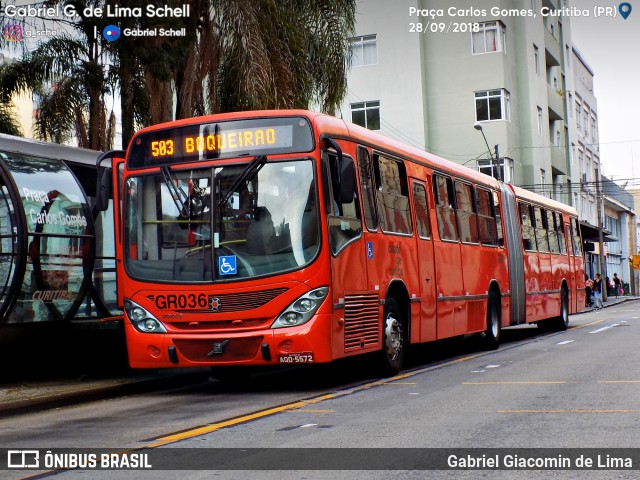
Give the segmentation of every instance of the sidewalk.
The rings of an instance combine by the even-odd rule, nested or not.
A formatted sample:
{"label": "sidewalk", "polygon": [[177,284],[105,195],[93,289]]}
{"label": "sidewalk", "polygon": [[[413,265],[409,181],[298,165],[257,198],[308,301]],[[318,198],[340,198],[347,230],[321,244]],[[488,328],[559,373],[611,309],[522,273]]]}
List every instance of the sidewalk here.
{"label": "sidewalk", "polygon": [[[603,308],[605,308],[613,306],[635,300],[639,300],[640,297],[633,296],[627,295],[616,297],[615,296],[607,297],[607,301],[603,301]],[[594,307],[588,307],[580,313],[584,313],[594,311]]]}
{"label": "sidewalk", "polygon": [[66,378],[49,379],[45,380],[39,379],[4,384],[0,383],[0,419],[9,416],[23,413],[39,411],[64,406],[129,394],[140,393],[156,389],[175,388],[188,383],[206,380],[210,372],[209,369],[196,368],[198,369],[132,370],[112,376],[97,376],[93,378],[85,376]]}
{"label": "sidewalk", "polygon": [[[55,375],[44,376],[6,383],[0,382],[0,419],[12,415],[43,410],[128,394],[140,393],[162,388],[175,388],[190,382],[204,381],[208,378],[210,370],[206,368],[198,369],[134,370],[125,369],[113,374],[78,375],[62,372]],[[610,297],[603,304],[605,308],[640,299],[640,297],[622,296],[618,298]],[[593,311],[591,306],[581,313]]]}

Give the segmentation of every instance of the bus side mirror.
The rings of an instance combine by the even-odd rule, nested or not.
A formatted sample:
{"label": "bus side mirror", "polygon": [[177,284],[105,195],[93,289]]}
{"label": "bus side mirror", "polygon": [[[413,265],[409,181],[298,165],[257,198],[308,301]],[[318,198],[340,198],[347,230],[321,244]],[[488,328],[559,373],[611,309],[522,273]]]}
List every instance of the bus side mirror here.
{"label": "bus side mirror", "polygon": [[342,204],[345,203],[350,203],[353,201],[356,184],[355,177],[355,170],[354,163],[351,159],[342,157],[340,163],[340,182],[338,188],[339,188],[337,201]]}
{"label": "bus side mirror", "polygon": [[95,208],[97,212],[107,211],[109,205],[109,199],[111,195],[111,188],[112,184],[111,173],[111,168],[99,168],[97,172],[96,199],[96,204]]}

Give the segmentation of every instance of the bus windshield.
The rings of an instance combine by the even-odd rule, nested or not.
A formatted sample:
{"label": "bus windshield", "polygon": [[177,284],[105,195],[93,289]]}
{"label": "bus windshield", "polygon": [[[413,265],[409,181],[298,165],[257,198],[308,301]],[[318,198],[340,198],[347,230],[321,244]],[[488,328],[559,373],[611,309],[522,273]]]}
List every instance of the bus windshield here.
{"label": "bus windshield", "polygon": [[131,177],[126,181],[125,228],[125,254],[127,270],[132,277],[146,281],[175,282],[205,282],[234,280],[274,274],[299,268],[307,264],[315,257],[319,247],[319,226],[316,185],[312,160],[268,162],[253,175],[245,175],[247,164],[180,170],[164,168],[162,172]]}

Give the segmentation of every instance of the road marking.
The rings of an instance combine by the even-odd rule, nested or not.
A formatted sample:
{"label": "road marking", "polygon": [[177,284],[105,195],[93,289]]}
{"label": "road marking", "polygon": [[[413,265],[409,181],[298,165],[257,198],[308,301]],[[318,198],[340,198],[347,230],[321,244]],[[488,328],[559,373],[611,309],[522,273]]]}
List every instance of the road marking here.
{"label": "road marking", "polygon": [[601,384],[640,384],[640,380],[635,381],[633,380],[621,380],[617,381],[599,381],[596,383]]}
{"label": "road marking", "polygon": [[564,345],[574,342],[574,340],[568,340],[566,341],[560,342],[556,345]]}
{"label": "road marking", "polygon": [[599,333],[601,332],[617,326],[620,325],[616,323],[605,327],[600,328],[590,332],[588,332],[592,334],[595,333]]}
{"label": "road marking", "polygon": [[336,411],[337,410],[325,409],[296,409],[291,411],[291,413],[335,413]]}
{"label": "road marking", "polygon": [[499,365],[488,365],[484,368],[490,369],[494,368],[498,368],[501,366]]}
{"label": "road marking", "polygon": [[415,385],[418,383],[416,382],[388,382],[390,383],[385,383],[386,386],[393,385]]}
{"label": "road marking", "polygon": [[616,413],[640,413],[640,410],[620,409],[570,409],[566,410],[556,409],[550,410],[498,410],[497,413],[506,413],[527,414],[531,413],[533,414],[566,413],[589,414]]}
{"label": "road marking", "polygon": [[311,427],[318,426],[318,424],[312,423],[310,424],[305,424],[300,426],[299,428],[307,428]]}
{"label": "road marking", "polygon": [[462,382],[463,385],[527,385],[550,384],[566,384],[566,381],[497,381],[495,382]]}

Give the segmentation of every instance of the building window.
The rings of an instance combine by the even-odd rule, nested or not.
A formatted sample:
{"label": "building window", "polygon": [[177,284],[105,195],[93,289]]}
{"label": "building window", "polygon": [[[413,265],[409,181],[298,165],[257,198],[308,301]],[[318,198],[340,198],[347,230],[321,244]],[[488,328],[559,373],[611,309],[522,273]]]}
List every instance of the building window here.
{"label": "building window", "polygon": [[506,54],[506,30],[504,24],[498,21],[479,23],[479,32],[472,32],[472,54],[480,54],[504,51]]}
{"label": "building window", "polygon": [[[514,179],[513,172],[513,160],[508,157],[499,157],[497,164],[500,174],[500,179],[505,182],[510,182]],[[491,159],[481,159],[477,161],[477,170],[480,172],[498,179],[496,169],[496,163]]]}
{"label": "building window", "polygon": [[568,105],[567,109],[569,112],[569,114],[572,118],[573,114],[572,106],[573,104],[573,97],[571,93],[568,93]]}
{"label": "building window", "polygon": [[510,120],[510,93],[504,89],[497,89],[495,90],[483,91],[475,92],[476,121]]}
{"label": "building window", "polygon": [[353,38],[351,39],[350,50],[350,67],[357,67],[377,64],[377,35],[368,35]]}
{"label": "building window", "polygon": [[351,104],[351,111],[352,123],[362,126],[371,130],[380,130],[380,101],[370,101]]}
{"label": "building window", "polygon": [[589,114],[587,110],[583,110],[584,122],[584,134],[585,140],[589,140]]}
{"label": "building window", "polygon": [[544,169],[540,169],[541,181],[541,194],[544,196],[546,196],[546,172]]}
{"label": "building window", "polygon": [[539,49],[534,43],[534,65],[536,74],[539,74],[540,72],[539,57]]}
{"label": "building window", "polygon": [[542,135],[543,114],[542,109],[542,108],[538,106],[537,109],[537,130],[539,135]]}
{"label": "building window", "polygon": [[561,133],[558,129],[558,131],[556,131],[556,146],[557,148],[561,148]]}
{"label": "building window", "polygon": [[597,144],[596,119],[592,115],[591,120],[591,134],[592,142],[593,144]]}
{"label": "building window", "polygon": [[581,116],[582,108],[580,103],[576,100],[575,108],[576,118],[576,127],[579,132],[581,129]]}

